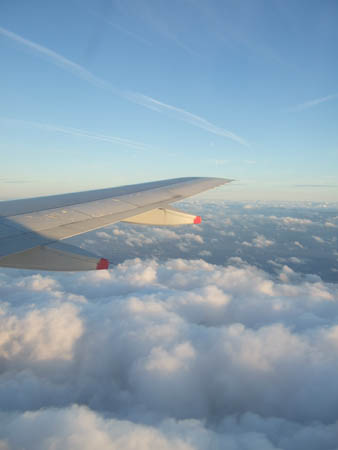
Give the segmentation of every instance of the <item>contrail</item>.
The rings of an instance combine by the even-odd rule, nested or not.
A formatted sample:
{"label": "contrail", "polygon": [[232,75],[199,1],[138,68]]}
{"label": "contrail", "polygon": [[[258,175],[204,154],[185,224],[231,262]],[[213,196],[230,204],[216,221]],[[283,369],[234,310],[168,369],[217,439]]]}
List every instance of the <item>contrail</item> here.
{"label": "contrail", "polygon": [[241,137],[230,131],[217,126],[205,119],[181,108],[161,102],[151,97],[142,94],[129,92],[126,95],[130,100],[143,106],[158,112],[170,112],[174,113],[175,117],[185,122],[219,136],[225,137],[237,142],[245,146],[249,146],[249,143]]}
{"label": "contrail", "polygon": [[0,26],[0,33],[10,39],[34,51],[47,59],[47,60],[56,65],[75,74],[81,78],[89,82],[98,87],[105,88],[111,90],[116,94],[119,94],[118,90],[114,89],[109,83],[97,77],[80,65],[45,47],[22,37],[17,34],[10,31]]}
{"label": "contrail", "polygon": [[57,132],[70,135],[84,137],[100,141],[123,145],[137,150],[145,151],[154,150],[145,144],[139,142],[124,138],[108,135],[97,133],[93,133],[86,130],[43,123],[23,120],[13,119],[8,118],[4,117],[0,117],[0,120],[3,122],[13,124],[19,124],[32,127],[37,128],[44,130]]}
{"label": "contrail", "polygon": [[311,100],[301,104],[297,105],[291,109],[294,111],[299,111],[311,108],[318,105],[319,104],[338,98],[338,94],[332,94],[334,95],[330,95],[315,99]]}
{"label": "contrail", "polygon": [[0,33],[10,39],[36,52],[44,57],[52,63],[74,74],[92,84],[98,87],[106,89],[114,94],[124,98],[132,102],[143,106],[158,112],[172,112],[177,119],[185,122],[216,135],[230,139],[245,146],[249,146],[248,142],[243,138],[228,130],[223,129],[203,118],[190,112],[176,106],[164,103],[151,97],[142,94],[119,90],[115,88],[109,83],[96,76],[82,66],[43,46],[35,43],[16,34],[0,26]]}

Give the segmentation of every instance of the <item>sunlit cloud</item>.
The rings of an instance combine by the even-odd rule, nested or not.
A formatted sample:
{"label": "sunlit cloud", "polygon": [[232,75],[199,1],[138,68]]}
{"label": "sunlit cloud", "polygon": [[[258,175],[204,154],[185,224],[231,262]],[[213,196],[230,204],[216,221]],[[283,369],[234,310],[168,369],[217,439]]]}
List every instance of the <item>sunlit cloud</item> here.
{"label": "sunlit cloud", "polygon": [[[332,450],[337,442],[337,403],[332,393],[337,389],[338,331],[338,285],[333,281],[325,281],[319,274],[325,256],[327,263],[323,275],[332,280],[337,276],[337,243],[329,238],[336,235],[331,225],[338,222],[337,210],[311,210],[309,204],[283,204],[277,212],[275,203],[256,205],[254,209],[243,208],[244,203],[183,201],[180,207],[200,213],[205,220],[200,226],[174,228],[142,227],[121,223],[78,239],[85,239],[99,254],[104,249],[112,255],[122,247],[124,258],[121,264],[112,265],[111,270],[69,274],[0,270],[0,395],[2,407],[0,434],[0,448],[35,450],[59,448],[88,450],[99,445],[99,449],[122,448],[145,450],[149,447],[184,450],[214,448],[286,449],[290,450],[311,449]],[[312,233],[281,233],[277,220],[284,226],[306,225]],[[125,260],[128,250],[140,257]],[[177,258],[178,248],[188,259]],[[232,247],[232,233],[238,242]],[[321,240],[331,247],[329,252]],[[270,216],[272,207],[277,216]]]}
{"label": "sunlit cloud", "polygon": [[270,216],[268,216],[268,220],[269,219],[276,222],[281,224],[294,226],[295,225],[312,225],[314,222],[312,220],[304,218],[292,217],[288,216],[284,217]]}
{"label": "sunlit cloud", "polygon": [[[78,448],[88,450],[98,445],[102,448],[134,448],[134,442],[141,450],[151,447],[183,450],[227,447],[232,448],[272,449],[335,448],[337,405],[332,393],[336,387],[337,357],[337,289],[335,285],[300,275],[287,266],[276,267],[276,277],[233,257],[226,268],[201,261],[170,260],[166,262],[130,260],[108,271],[83,274],[36,274],[1,271],[1,293],[7,299],[1,303],[0,328],[0,395],[2,402],[0,446],[13,449]],[[293,263],[300,265],[301,261],[293,258]]]}
{"label": "sunlit cloud", "polygon": [[319,243],[325,243],[324,239],[319,236],[313,235],[312,238]]}
{"label": "sunlit cloud", "polygon": [[256,234],[258,235],[254,238],[253,238],[251,242],[245,241],[242,242],[242,245],[247,247],[251,247],[262,248],[269,247],[275,244],[275,241],[267,239],[264,235]]}

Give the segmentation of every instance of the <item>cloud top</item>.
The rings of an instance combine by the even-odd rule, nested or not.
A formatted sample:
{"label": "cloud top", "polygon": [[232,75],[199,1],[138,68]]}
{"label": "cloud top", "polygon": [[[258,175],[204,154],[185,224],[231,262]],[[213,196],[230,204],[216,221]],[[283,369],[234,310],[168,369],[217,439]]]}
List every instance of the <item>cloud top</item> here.
{"label": "cloud top", "polygon": [[102,448],[131,448],[136,438],[139,448],[224,448],[225,441],[232,448],[277,449],[332,448],[336,428],[337,406],[335,402],[338,342],[338,327],[335,320],[338,312],[338,290],[336,285],[322,282],[319,277],[299,275],[287,266],[281,267],[276,277],[234,258],[226,268],[201,261],[172,260],[165,262],[130,260],[106,272],[85,274],[30,275],[24,272],[5,271],[1,273],[0,397],[3,410],[0,437],[3,448],[91,448],[93,441]]}

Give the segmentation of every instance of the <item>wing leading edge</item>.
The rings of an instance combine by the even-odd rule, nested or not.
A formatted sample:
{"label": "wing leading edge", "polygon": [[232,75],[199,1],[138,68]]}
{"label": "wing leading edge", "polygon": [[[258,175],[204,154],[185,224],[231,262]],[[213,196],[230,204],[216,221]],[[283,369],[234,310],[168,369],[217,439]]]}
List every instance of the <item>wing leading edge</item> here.
{"label": "wing leading edge", "polygon": [[180,178],[114,188],[12,201],[0,202],[0,266],[44,270],[59,270],[66,271],[100,269],[108,267],[108,261],[58,241],[121,221],[144,224],[171,225],[199,223],[200,218],[169,207],[170,204],[199,193],[230,182],[230,179],[216,178]]}

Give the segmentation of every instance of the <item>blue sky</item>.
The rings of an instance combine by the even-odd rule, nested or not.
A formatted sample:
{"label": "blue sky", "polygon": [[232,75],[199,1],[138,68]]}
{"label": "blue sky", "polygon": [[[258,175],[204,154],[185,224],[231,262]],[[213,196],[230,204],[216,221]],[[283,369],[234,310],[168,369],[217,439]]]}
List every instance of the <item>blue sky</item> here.
{"label": "blue sky", "polygon": [[2,88],[0,108],[1,158],[0,182],[2,199],[87,189],[182,176],[222,176],[240,180],[218,192],[224,198],[238,200],[301,200],[338,201],[338,134],[337,130],[338,102],[337,72],[338,6],[337,1],[283,1],[277,0],[209,1],[195,0],[165,1],[136,0],[110,1],[75,0],[54,2],[33,0],[29,2],[5,1],[0,4],[0,81]]}

